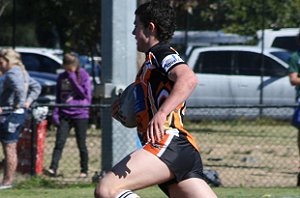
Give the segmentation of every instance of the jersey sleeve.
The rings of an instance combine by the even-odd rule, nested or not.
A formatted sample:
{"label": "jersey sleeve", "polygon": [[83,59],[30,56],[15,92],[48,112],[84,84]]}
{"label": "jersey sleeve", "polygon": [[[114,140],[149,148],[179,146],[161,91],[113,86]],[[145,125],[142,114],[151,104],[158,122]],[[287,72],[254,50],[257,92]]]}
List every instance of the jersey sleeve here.
{"label": "jersey sleeve", "polygon": [[168,45],[164,45],[157,47],[153,52],[155,58],[158,66],[159,67],[166,73],[169,73],[170,70],[176,66],[180,64],[185,64],[185,62],[183,60],[175,50]]}
{"label": "jersey sleeve", "polygon": [[184,62],[178,54],[172,54],[168,55],[162,60],[161,65],[165,72],[167,73],[173,68],[177,65],[180,64],[184,63]]}

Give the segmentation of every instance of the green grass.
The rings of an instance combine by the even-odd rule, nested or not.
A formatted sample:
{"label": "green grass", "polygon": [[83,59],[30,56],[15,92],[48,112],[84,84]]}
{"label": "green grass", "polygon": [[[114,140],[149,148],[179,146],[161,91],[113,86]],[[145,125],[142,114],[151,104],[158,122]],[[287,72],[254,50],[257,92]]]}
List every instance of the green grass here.
{"label": "green grass", "polygon": [[[49,181],[40,177],[37,177],[21,182],[12,189],[4,190],[0,191],[0,197],[11,198],[52,198],[86,198],[93,197],[94,187],[95,189],[95,184],[88,184],[66,185],[62,185],[58,183],[53,181]],[[215,191],[219,198],[300,198],[300,188],[214,188],[213,190]],[[167,198],[158,187],[154,186],[149,188],[137,191],[138,194],[143,198]]]}
{"label": "green grass", "polygon": [[[1,191],[1,197],[10,198],[46,198],[75,198],[92,198],[93,196],[94,186],[82,186],[84,187],[78,186],[70,186],[56,189],[54,188],[41,188],[43,187],[26,189],[24,188],[17,188],[9,190],[5,190]],[[219,198],[300,198],[300,188],[215,188],[214,190],[217,194]],[[144,190],[136,191],[142,198],[167,198],[157,187],[152,187]]]}

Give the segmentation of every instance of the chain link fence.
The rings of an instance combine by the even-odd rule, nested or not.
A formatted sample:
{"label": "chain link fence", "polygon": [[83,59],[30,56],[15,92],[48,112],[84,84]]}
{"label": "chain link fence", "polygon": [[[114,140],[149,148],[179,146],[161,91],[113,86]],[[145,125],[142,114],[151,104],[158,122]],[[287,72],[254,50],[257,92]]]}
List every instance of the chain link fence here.
{"label": "chain link fence", "polygon": [[[297,130],[290,124],[292,115],[294,110],[294,106],[205,106],[207,107],[189,108],[186,113],[185,126],[191,134],[195,137],[200,148],[204,166],[206,170],[211,170],[216,171],[223,187],[236,187],[240,186],[253,187],[278,187],[295,186],[299,162],[299,158],[297,144]],[[59,164],[58,177],[49,177],[43,174],[42,177],[62,183],[90,183],[95,172],[101,170],[101,162],[102,158],[101,145],[101,141],[102,133],[101,128],[95,127],[95,125],[102,126],[107,123],[93,123],[87,133],[87,145],[89,153],[89,177],[85,179],[78,179],[80,171],[79,153],[77,148],[75,135],[72,129],[64,148],[61,160]],[[56,129],[53,125],[48,124],[44,146],[43,161],[42,165],[44,169],[48,169],[50,164],[55,140]],[[107,107],[96,106],[90,108],[98,108],[95,112],[100,111]],[[3,159],[3,152],[0,152],[0,159]],[[116,137],[120,139],[120,143],[124,144],[121,137]],[[136,144],[136,142],[128,142],[125,144]],[[96,122],[101,122],[99,117]],[[122,130],[121,126],[116,129]]]}
{"label": "chain link fence", "polygon": [[297,145],[297,129],[291,126],[291,120],[295,106],[211,106],[207,107],[191,108],[187,111],[187,115],[190,119],[185,126],[197,140],[201,150],[204,166],[217,172],[223,186],[230,187],[246,186],[247,187],[274,187],[295,186],[298,172],[299,160],[299,155]]}

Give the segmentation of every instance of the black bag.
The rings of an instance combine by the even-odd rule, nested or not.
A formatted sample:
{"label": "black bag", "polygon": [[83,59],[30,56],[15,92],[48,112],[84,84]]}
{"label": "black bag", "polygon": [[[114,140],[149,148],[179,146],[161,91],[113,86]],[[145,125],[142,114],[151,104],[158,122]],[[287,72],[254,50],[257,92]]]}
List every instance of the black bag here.
{"label": "black bag", "polygon": [[221,180],[220,180],[218,172],[214,170],[209,169],[205,169],[204,168],[203,173],[204,178],[203,178],[209,185],[214,187],[218,187],[222,186]]}

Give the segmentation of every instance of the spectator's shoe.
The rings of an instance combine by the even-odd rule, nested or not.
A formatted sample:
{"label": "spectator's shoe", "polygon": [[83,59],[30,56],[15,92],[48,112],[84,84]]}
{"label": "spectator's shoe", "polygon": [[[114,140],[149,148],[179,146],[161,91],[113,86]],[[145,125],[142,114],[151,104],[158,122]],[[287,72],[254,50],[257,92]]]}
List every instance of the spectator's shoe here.
{"label": "spectator's shoe", "polygon": [[80,173],[79,178],[83,179],[88,177],[88,174],[86,173]]}
{"label": "spectator's shoe", "polygon": [[297,187],[300,187],[300,173],[299,171],[297,178]]}
{"label": "spectator's shoe", "polygon": [[2,184],[4,185],[0,185],[0,190],[2,190],[9,189],[13,187],[11,184],[5,184],[7,185]]}
{"label": "spectator's shoe", "polygon": [[51,177],[57,177],[57,175],[56,170],[50,169],[48,169],[45,174]]}

